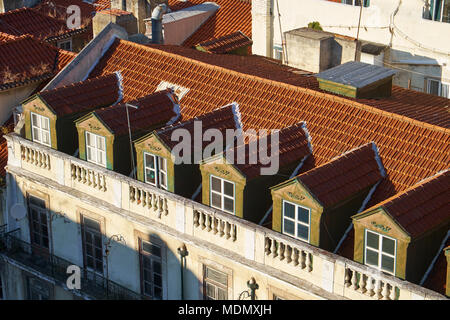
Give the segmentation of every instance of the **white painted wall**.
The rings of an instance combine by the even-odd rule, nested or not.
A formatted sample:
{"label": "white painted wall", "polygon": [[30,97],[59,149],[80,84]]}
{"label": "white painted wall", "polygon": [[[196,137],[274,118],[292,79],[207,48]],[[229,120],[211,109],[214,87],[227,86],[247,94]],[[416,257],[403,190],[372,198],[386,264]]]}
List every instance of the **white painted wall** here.
{"label": "white painted wall", "polygon": [[[409,60],[414,62],[413,66],[427,65],[434,64],[436,68],[428,68],[431,76],[448,80],[443,80],[449,83],[450,75],[450,41],[443,41],[449,38],[450,32],[450,23],[437,22],[428,20],[422,18],[423,0],[370,0],[370,6],[362,10],[361,26],[359,38],[365,40],[388,45],[393,49],[391,57],[387,57],[388,67],[403,68],[403,66],[396,64],[400,60],[404,63]],[[253,0],[252,4],[253,24],[253,53],[272,57],[273,45],[281,45],[281,39],[277,6],[277,1],[279,6],[281,15],[281,28],[283,32],[302,27],[306,27],[311,21],[319,21],[325,31],[356,37],[360,8],[354,6],[322,0]],[[420,77],[424,83],[423,75],[409,73],[409,77],[416,83]],[[400,84],[404,86],[404,78]],[[410,67],[415,71],[415,67]]]}
{"label": "white painted wall", "polygon": [[17,106],[21,104],[22,101],[29,97],[36,88],[41,82],[36,82],[38,83],[33,83],[29,85],[23,86],[18,87],[3,91],[0,91],[0,125],[2,125],[12,114],[13,109]]}

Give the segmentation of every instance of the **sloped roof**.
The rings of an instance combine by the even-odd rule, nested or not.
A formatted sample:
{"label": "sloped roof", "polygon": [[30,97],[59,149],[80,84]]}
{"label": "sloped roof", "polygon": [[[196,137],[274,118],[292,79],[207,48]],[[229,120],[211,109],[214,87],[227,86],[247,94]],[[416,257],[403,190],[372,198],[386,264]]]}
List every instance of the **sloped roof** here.
{"label": "sloped roof", "polygon": [[[304,158],[309,155],[311,151],[307,133],[305,122],[301,122],[285,128],[284,128],[278,132],[279,136],[278,152],[273,155],[277,157],[279,169],[281,169],[291,164],[298,163]],[[267,135],[267,149],[262,151],[259,141],[261,137],[258,138],[257,148],[251,148],[251,144],[252,142],[237,146],[231,149],[233,152],[234,160],[233,164],[245,175],[248,181],[261,175],[261,168],[269,167],[270,165],[263,164],[260,162],[261,158],[259,153],[262,152],[268,157],[272,155],[273,150],[273,138]],[[245,157],[243,165],[238,157],[243,147]],[[251,163],[252,157],[258,161],[254,164]],[[255,139],[250,139],[255,143]]]}
{"label": "sloped roof", "polygon": [[[178,142],[171,141],[171,136],[174,130],[181,128],[187,130],[194,138],[194,122],[201,122],[202,134],[207,130],[213,128],[221,131],[224,138],[225,136],[226,129],[237,129],[239,125],[237,117],[241,117],[238,109],[235,105],[231,104],[226,106],[225,106],[191,119],[168,126],[162,128],[156,131],[157,136],[170,148],[173,148]],[[202,151],[206,145],[211,143],[210,141],[203,141]],[[191,143],[194,143],[193,138]]]}
{"label": "sloped roof", "polygon": [[445,255],[445,251],[450,249],[450,236],[445,243],[445,248],[439,255],[430,273],[426,279],[423,285],[424,287],[445,295],[446,295],[447,275],[447,259]]}
{"label": "sloped roof", "polygon": [[68,17],[67,8],[72,5],[77,5],[80,9],[82,24],[90,23],[90,21],[95,13],[96,6],[88,2],[81,0],[44,0],[33,8],[33,9],[45,15],[66,21],[67,17]]}
{"label": "sloped roof", "polygon": [[382,208],[398,222],[400,226],[410,234],[412,238],[418,237],[424,233],[437,227],[444,224],[450,225],[450,171],[447,169],[439,173],[424,180],[419,182],[413,186],[385,200],[357,215],[361,216],[377,208]]}
{"label": "sloped roof", "polygon": [[[138,132],[143,130],[147,130],[153,126],[166,122],[167,122],[177,116],[177,105],[175,104],[176,98],[170,89],[166,89],[129,102],[131,104],[139,107],[138,109],[128,108],[129,112],[130,128],[132,133]],[[122,104],[99,109],[94,112],[97,117],[112,130],[115,135],[122,135],[128,133],[128,126],[125,103],[120,103]]]}
{"label": "sloped roof", "polygon": [[[178,50],[172,46],[144,46],[122,40],[116,40],[94,69],[90,76],[96,76],[120,70],[124,79],[124,100],[128,101],[153,92],[161,81],[167,81],[190,89],[181,101],[183,120],[198,116],[234,101],[239,104],[244,128],[261,129],[280,129],[302,121],[307,122],[314,149],[313,156],[306,161],[305,166],[314,167],[325,163],[345,152],[369,142],[376,143],[388,176],[379,184],[368,205],[375,204],[413,185],[419,181],[449,166],[450,116],[446,109],[450,101],[444,98],[395,87],[391,97],[377,100],[344,98],[320,91],[314,77],[297,74],[289,68],[260,63],[261,68],[252,69],[254,58],[230,55],[217,55],[218,64],[203,63],[216,56],[185,48]],[[278,69],[277,73],[269,72]]]}
{"label": "sloped roof", "polygon": [[252,45],[252,40],[250,39],[240,31],[237,31],[223,36],[218,38],[214,38],[200,43],[195,46],[199,47],[209,53],[222,54],[230,52],[234,50]]}
{"label": "sloped roof", "polygon": [[74,58],[76,54],[55,47],[51,45],[35,39],[32,36],[26,35],[4,42],[0,42],[0,89],[7,89],[22,85],[35,81],[41,81],[50,78],[58,72]]}
{"label": "sloped roof", "polygon": [[0,32],[2,32],[18,36],[28,34],[32,35],[38,39],[44,40],[74,33],[84,32],[82,29],[68,29],[66,22],[62,20],[48,16],[32,8],[22,8],[13,10],[0,14]]}
{"label": "sloped roof", "polygon": [[361,191],[373,185],[383,178],[384,174],[384,169],[378,157],[378,153],[376,147],[373,143],[369,143],[343,154],[320,166],[301,174],[294,178],[301,182],[324,207],[331,207],[342,202]]}
{"label": "sloped roof", "polygon": [[54,110],[58,117],[77,113],[111,105],[118,102],[122,98],[121,93],[121,85],[120,74],[111,73],[107,75],[94,78],[54,89],[42,91],[38,95]]}
{"label": "sloped roof", "polygon": [[[197,29],[197,31],[184,41],[183,46],[192,47],[201,42],[214,38],[218,38],[240,30],[243,33],[250,38],[252,37],[252,26],[251,5],[251,1],[247,0],[216,0],[211,2],[213,2],[219,5],[220,7],[212,16]],[[209,1],[207,0],[189,0],[183,5],[178,2],[180,1],[168,0],[169,7],[174,11],[182,9],[191,6],[200,4]]]}
{"label": "sloped roof", "polygon": [[18,36],[11,35],[7,33],[1,32],[0,33],[0,43],[7,42],[7,41],[14,40],[18,38]]}

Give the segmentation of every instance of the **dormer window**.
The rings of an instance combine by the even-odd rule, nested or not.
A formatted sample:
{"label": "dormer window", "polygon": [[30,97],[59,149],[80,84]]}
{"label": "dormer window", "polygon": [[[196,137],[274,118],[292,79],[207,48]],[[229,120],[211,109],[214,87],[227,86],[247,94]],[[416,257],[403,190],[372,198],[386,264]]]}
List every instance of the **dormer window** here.
{"label": "dormer window", "polygon": [[159,188],[167,190],[167,161],[165,158],[148,153],[144,151],[144,172],[145,182],[155,186]]}
{"label": "dormer window", "polygon": [[211,178],[210,182],[211,186],[210,191],[210,202],[212,207],[234,214],[235,210],[234,206],[235,200],[235,187],[234,183],[211,175]]}
{"label": "dormer window", "polygon": [[86,147],[87,161],[97,164],[101,166],[106,167],[106,146],[105,137],[97,135],[93,133],[86,131]]}
{"label": "dormer window", "polygon": [[35,113],[31,112],[32,124],[32,137],[34,142],[37,142],[47,146],[51,147],[50,124],[49,118],[40,115]]}
{"label": "dormer window", "polygon": [[365,251],[364,249],[365,256],[364,260],[366,265],[372,266],[380,270],[391,274],[395,274],[396,245],[396,240],[392,238],[388,237],[366,229],[365,240]]}
{"label": "dormer window", "polygon": [[287,201],[283,200],[283,233],[294,237],[304,241],[309,242],[310,236],[310,209]]}

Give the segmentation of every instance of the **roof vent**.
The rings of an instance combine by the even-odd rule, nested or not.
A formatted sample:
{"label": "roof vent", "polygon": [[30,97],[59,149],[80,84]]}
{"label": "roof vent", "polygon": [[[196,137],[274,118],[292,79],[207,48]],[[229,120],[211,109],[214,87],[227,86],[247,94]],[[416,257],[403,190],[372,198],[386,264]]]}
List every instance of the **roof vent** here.
{"label": "roof vent", "polygon": [[359,98],[371,98],[390,97],[392,89],[392,79],[397,71],[383,67],[355,61],[351,61],[316,74],[320,89],[348,97]]}

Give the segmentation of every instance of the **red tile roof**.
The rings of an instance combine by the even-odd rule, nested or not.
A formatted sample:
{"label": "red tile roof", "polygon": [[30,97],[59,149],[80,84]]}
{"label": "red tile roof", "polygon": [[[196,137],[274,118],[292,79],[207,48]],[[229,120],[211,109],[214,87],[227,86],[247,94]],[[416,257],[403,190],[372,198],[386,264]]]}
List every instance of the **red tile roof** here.
{"label": "red tile roof", "polygon": [[[218,38],[237,31],[240,31],[250,38],[252,35],[251,1],[245,0],[217,0],[212,1],[220,6],[220,7],[210,18],[199,27],[197,31],[184,41],[183,46],[192,47],[201,42],[214,38]],[[175,7],[178,10],[182,8],[207,2],[209,0],[193,0],[187,1],[190,5],[187,4],[181,5],[172,0],[168,3],[173,11]]]}
{"label": "red tile roof", "polygon": [[53,76],[58,72],[76,56],[76,54],[55,47],[51,45],[37,40],[30,36],[20,36],[13,40],[4,42],[0,42],[0,89],[6,89],[26,84],[35,81],[40,81],[48,79]]}
{"label": "red tile roof", "polygon": [[[226,135],[226,129],[237,129],[237,125],[236,112],[240,117],[239,110],[233,105],[228,105],[194,118],[168,126],[162,128],[156,131],[157,136],[170,148],[172,148],[179,142],[172,141],[171,136],[175,129],[184,129],[191,133],[191,136],[194,137],[194,122],[201,123],[202,134],[207,130],[213,128],[219,130],[224,138]],[[208,141],[203,141],[203,146],[202,150],[209,144],[212,142]],[[194,143],[193,138],[191,143]]]}
{"label": "red tile roof", "polygon": [[94,1],[93,7],[94,6],[96,11],[102,11],[102,10],[110,8],[111,2],[111,0],[96,0],[98,1]]}
{"label": "red tile roof", "polygon": [[120,75],[114,73],[94,78],[54,89],[43,91],[37,94],[46,102],[48,106],[54,110],[58,117],[74,114],[91,110],[101,107],[109,106],[121,100],[121,88]]}
{"label": "red tile roof", "polygon": [[14,40],[18,38],[18,36],[11,35],[7,33],[1,32],[0,33],[0,43],[7,42],[7,41]]}
{"label": "red tile roof", "polygon": [[[279,169],[285,168],[287,166],[300,163],[300,161],[311,153],[308,137],[304,122],[301,122],[294,125],[284,128],[278,132],[279,135],[278,152],[273,155],[277,157]],[[251,148],[251,144],[252,142],[232,148],[234,159],[234,166],[236,167],[246,176],[247,180],[250,180],[261,176],[261,169],[270,166],[270,165],[260,163],[261,158],[257,153],[263,152],[266,156],[272,156],[273,137],[267,135],[267,149],[263,144],[261,149],[260,141],[261,137],[258,138],[257,148]],[[242,159],[237,159],[243,147],[245,158],[241,165]],[[253,165],[250,160],[253,156],[258,161]],[[255,143],[255,139],[251,139]]]}
{"label": "red tile roof", "polygon": [[197,49],[199,47],[209,53],[221,54],[228,53],[239,48],[248,47],[252,45],[252,40],[242,33],[242,32],[238,31],[218,38],[214,38],[200,43],[196,45]]}
{"label": "red tile roof", "polygon": [[423,285],[424,287],[445,295],[446,294],[447,276],[447,260],[445,254],[446,249],[447,251],[450,244],[450,237],[446,240],[445,248],[439,255],[431,271]]}
{"label": "red tile roof", "polygon": [[311,193],[325,208],[329,208],[342,202],[357,194],[357,193],[374,185],[383,178],[384,170],[381,165],[377,160],[378,154],[376,147],[373,143],[369,143],[343,154],[327,163],[301,174],[294,178],[301,182]]}
{"label": "red tile roof", "polygon": [[[446,109],[450,100],[405,89],[394,87],[392,97],[378,100],[361,100],[344,98],[318,90],[317,80],[313,77],[299,74],[290,68],[268,63],[255,62],[255,57],[248,57],[229,55],[213,55],[186,48],[177,49],[171,46],[145,46],[118,39],[98,63],[91,76],[95,76],[121,70],[124,80],[124,100],[128,101],[153,92],[161,81],[171,82],[190,89],[181,101],[182,119],[189,119],[235,101],[239,104],[245,129],[280,129],[302,121],[306,122],[311,136],[314,152],[305,164],[314,167],[325,163],[344,152],[372,141],[377,145],[387,176],[376,189],[369,205],[375,204],[411,186],[425,178],[449,167],[450,116]],[[217,59],[217,63],[208,61],[213,58]]]}
{"label": "red tile roof", "polygon": [[18,36],[28,34],[32,35],[38,39],[43,40],[47,40],[65,35],[69,35],[75,33],[83,32],[83,29],[68,29],[66,21],[50,17],[32,8],[22,8],[0,14],[0,32],[2,32]]}
{"label": "red tile roof", "polygon": [[[131,104],[139,107],[138,109],[128,108],[129,112],[130,125],[131,133],[141,132],[149,129],[153,127],[167,122],[177,116],[176,110],[176,106],[174,102],[176,98],[170,89],[166,89],[129,102]],[[116,136],[126,134],[128,133],[128,125],[125,104],[122,103],[118,105],[104,108],[94,111],[95,114]]]}
{"label": "red tile roof", "polygon": [[418,237],[424,233],[442,225],[450,226],[450,172],[447,168],[446,170],[426,179],[403,191],[387,199],[364,211],[361,215],[381,207],[398,222],[400,226],[414,238]]}

